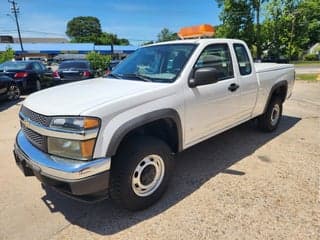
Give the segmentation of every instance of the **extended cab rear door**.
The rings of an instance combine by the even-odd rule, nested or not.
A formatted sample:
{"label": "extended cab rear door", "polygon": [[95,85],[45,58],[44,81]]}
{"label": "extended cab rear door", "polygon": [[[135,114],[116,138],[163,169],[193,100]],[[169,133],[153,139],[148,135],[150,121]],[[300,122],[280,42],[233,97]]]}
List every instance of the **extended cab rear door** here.
{"label": "extended cab rear door", "polygon": [[236,63],[235,70],[237,74],[239,81],[241,87],[239,89],[241,94],[241,98],[240,111],[244,118],[250,118],[253,110],[255,106],[259,87],[258,82],[253,64],[248,49],[243,43],[239,42],[240,43],[233,43],[233,47],[236,58]]}
{"label": "extended cab rear door", "polygon": [[206,138],[223,129],[235,123],[241,119],[241,95],[239,89],[241,87],[235,73],[233,64],[231,51],[232,45],[227,43],[214,43],[205,47],[200,54],[193,68],[193,73],[197,68],[210,67],[216,68],[221,73],[218,82],[193,88],[187,86],[185,92],[185,125],[186,129],[184,138],[186,146],[191,145]]}

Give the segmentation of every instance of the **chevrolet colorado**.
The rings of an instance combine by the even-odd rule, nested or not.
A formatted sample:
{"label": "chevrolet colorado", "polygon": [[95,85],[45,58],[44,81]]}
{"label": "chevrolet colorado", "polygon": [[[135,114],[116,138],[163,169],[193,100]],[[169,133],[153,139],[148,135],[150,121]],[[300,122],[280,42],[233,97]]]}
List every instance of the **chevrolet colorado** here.
{"label": "chevrolet colorado", "polygon": [[257,118],[259,127],[268,132],[276,129],[281,120],[283,102],[291,96],[295,77],[294,66],[289,64],[254,63],[247,46],[243,41],[230,39],[194,39],[168,42],[141,47],[118,65],[107,77],[58,86],[32,94],[24,101],[19,114],[21,125],[21,129],[17,135],[14,152],[16,162],[26,176],[36,176],[44,185],[48,185],[67,195],[88,201],[102,198],[109,195],[115,202],[128,209],[136,210],[148,207],[161,197],[167,187],[170,177],[173,173],[174,154],[253,118]]}

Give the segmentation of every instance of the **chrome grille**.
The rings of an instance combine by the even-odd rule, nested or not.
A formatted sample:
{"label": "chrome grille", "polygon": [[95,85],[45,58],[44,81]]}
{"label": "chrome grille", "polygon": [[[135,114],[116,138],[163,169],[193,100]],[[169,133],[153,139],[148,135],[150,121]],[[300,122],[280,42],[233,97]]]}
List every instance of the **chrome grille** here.
{"label": "chrome grille", "polygon": [[47,137],[39,134],[30,129],[26,128],[22,123],[21,125],[23,132],[29,141],[35,146],[45,152],[47,152]]}
{"label": "chrome grille", "polygon": [[[36,147],[45,152],[47,152],[47,137],[40,134],[28,128],[21,122],[21,127],[24,134],[29,141]],[[42,115],[32,111],[26,107],[22,106],[20,111],[23,115],[23,117],[38,124],[42,126],[47,127],[50,125],[51,118],[44,115]]]}
{"label": "chrome grille", "polygon": [[37,113],[32,111],[29,109],[23,106],[22,105],[20,112],[27,118],[34,122],[46,127],[49,127],[51,119],[50,117],[43,115]]}

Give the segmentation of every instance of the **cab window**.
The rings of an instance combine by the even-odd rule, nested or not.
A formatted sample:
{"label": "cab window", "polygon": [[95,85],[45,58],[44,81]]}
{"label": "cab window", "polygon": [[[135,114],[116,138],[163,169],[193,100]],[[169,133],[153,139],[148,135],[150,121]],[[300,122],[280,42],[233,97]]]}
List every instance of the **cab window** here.
{"label": "cab window", "polygon": [[41,64],[35,63],[33,63],[32,68],[34,71],[38,72],[42,71],[42,69],[40,65]]}
{"label": "cab window", "polygon": [[211,67],[215,68],[218,72],[218,79],[221,80],[232,78],[234,77],[232,62],[232,61],[228,45],[226,44],[215,44],[206,47],[201,54],[198,60],[195,65],[195,68]]}
{"label": "cab window", "polygon": [[241,75],[249,75],[252,71],[252,69],[250,61],[246,48],[241,44],[233,44],[238,63],[239,69]]}

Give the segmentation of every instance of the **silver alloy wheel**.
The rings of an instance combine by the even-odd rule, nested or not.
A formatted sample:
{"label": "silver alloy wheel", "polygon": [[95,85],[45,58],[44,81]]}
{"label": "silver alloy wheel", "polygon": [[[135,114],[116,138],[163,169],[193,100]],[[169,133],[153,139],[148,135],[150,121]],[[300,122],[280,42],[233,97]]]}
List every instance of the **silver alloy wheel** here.
{"label": "silver alloy wheel", "polygon": [[162,182],[164,177],[165,169],[165,165],[163,159],[158,155],[152,154],[154,155],[149,155],[142,159],[136,167],[133,174],[132,179],[132,188],[135,194],[141,197],[145,197],[149,196],[156,191]]}
{"label": "silver alloy wheel", "polygon": [[19,87],[15,85],[11,85],[8,90],[8,94],[7,92],[8,98],[10,100],[15,100],[19,98],[21,93]]}
{"label": "silver alloy wheel", "polygon": [[273,107],[271,114],[271,125],[274,126],[278,123],[280,116],[280,106],[277,104],[276,103]]}

